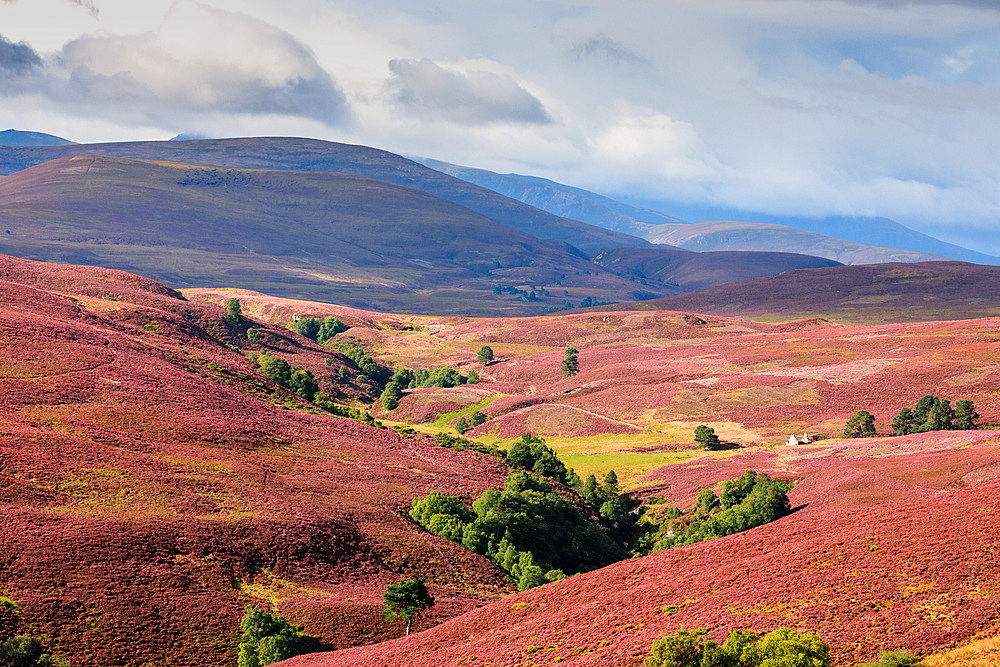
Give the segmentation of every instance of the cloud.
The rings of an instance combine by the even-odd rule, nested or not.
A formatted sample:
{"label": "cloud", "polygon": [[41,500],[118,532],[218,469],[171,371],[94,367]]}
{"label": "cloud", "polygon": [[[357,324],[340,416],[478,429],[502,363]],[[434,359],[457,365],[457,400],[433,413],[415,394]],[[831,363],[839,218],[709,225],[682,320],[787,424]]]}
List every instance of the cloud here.
{"label": "cloud", "polygon": [[99,14],[99,9],[98,9],[94,0],[68,0],[73,4],[77,5],[86,9],[93,15],[96,16]]}
{"label": "cloud", "polygon": [[25,42],[13,43],[0,34],[0,72],[10,75],[23,75],[41,65],[42,61],[38,54]]}
{"label": "cloud", "polygon": [[442,118],[461,124],[511,123],[548,124],[551,120],[542,103],[509,76],[483,71],[461,72],[444,68],[429,59],[393,59],[388,64],[393,76],[388,83],[394,102],[415,116],[433,119]]}
{"label": "cloud", "polygon": [[607,34],[599,34],[577,42],[570,48],[570,52],[576,60],[591,59],[598,59],[617,64],[634,64],[647,62],[646,60],[627,48],[621,42],[611,39]]}
{"label": "cloud", "polygon": [[83,115],[97,113],[135,124],[185,125],[203,114],[276,115],[308,118],[332,125],[344,120],[349,114],[346,98],[332,78],[317,62],[312,52],[292,35],[245,15],[213,8],[194,2],[179,2],[170,10],[158,32],[140,35],[85,35],[69,42],[42,67],[36,67],[31,77],[21,77],[18,85],[5,87],[5,94],[42,94],[66,112]]}

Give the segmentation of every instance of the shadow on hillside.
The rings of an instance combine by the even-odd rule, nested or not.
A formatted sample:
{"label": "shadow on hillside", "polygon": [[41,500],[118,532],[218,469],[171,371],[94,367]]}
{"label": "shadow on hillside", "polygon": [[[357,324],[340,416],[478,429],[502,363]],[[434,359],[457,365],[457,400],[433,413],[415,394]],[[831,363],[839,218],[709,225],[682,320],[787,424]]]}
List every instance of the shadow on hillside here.
{"label": "shadow on hillside", "polygon": [[721,441],[719,445],[712,448],[711,451],[725,451],[739,449],[743,447],[739,443],[726,441]]}

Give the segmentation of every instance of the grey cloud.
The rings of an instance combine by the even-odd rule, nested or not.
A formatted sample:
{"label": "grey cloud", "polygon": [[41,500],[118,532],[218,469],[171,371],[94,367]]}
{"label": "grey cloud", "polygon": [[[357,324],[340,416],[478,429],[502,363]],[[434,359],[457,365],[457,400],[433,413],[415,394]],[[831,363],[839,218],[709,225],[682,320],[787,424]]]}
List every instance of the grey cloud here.
{"label": "grey cloud", "polygon": [[388,63],[393,76],[389,83],[394,100],[412,114],[427,118],[444,118],[461,124],[479,124],[497,122],[544,124],[551,122],[543,104],[510,77],[483,71],[460,72],[444,68],[429,59],[394,59]]}
{"label": "grey cloud", "polygon": [[[159,123],[175,126],[207,113],[243,114],[247,115],[274,114],[313,119],[332,126],[351,115],[345,96],[329,74],[318,63],[310,50],[289,34],[248,17],[193,4],[187,9],[198,13],[197,17],[223,25],[238,35],[243,44],[253,44],[254,54],[238,53],[228,45],[207,44],[197,50],[154,34],[134,36],[85,36],[67,43],[60,52],[42,62],[32,51],[33,59],[21,52],[20,60],[14,60],[23,69],[34,68],[30,76],[23,76],[0,90],[0,94],[41,93],[55,106],[75,114],[99,113],[104,117],[131,123]],[[0,44],[0,68],[7,49],[7,44]]]}
{"label": "grey cloud", "polygon": [[42,64],[42,60],[32,47],[24,42],[16,43],[9,41],[0,34],[0,72],[15,75],[24,75]]}
{"label": "grey cloud", "polygon": [[646,62],[646,60],[627,48],[621,43],[604,34],[599,34],[577,42],[570,48],[570,52],[578,61],[587,58],[596,58],[615,63],[624,63],[633,64]]}

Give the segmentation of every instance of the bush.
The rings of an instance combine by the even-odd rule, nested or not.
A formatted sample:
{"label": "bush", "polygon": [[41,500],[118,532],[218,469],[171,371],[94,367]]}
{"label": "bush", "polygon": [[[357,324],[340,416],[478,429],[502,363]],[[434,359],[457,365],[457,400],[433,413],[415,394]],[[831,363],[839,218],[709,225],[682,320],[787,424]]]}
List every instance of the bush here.
{"label": "bush", "polygon": [[829,667],[831,662],[829,646],[820,640],[816,634],[811,632],[800,633],[793,629],[782,627],[760,638],[755,633],[733,631],[720,648],[715,642],[701,639],[703,632],[679,631],[672,635],[654,641],[651,651],[644,664],[651,667]]}
{"label": "bush", "polygon": [[913,667],[919,664],[921,658],[918,656],[906,651],[884,651],[880,653],[879,660],[875,662],[865,663],[861,663],[858,667]]}
{"label": "bush", "polygon": [[226,314],[225,316],[228,321],[234,324],[239,324],[242,320],[242,314],[241,303],[238,298],[229,298],[225,304]]}
{"label": "bush", "polygon": [[266,612],[255,607],[247,607],[241,623],[241,636],[238,647],[238,667],[263,667],[299,655],[315,651],[322,648],[316,638],[302,634],[302,628],[291,624],[282,617]]}

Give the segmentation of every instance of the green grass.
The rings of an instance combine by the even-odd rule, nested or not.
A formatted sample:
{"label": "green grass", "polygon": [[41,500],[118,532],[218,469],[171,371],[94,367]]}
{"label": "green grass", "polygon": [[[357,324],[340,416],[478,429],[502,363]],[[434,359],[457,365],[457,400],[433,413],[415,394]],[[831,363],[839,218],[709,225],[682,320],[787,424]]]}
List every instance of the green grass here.
{"label": "green grass", "polygon": [[705,452],[698,450],[693,451],[636,453],[584,454],[570,455],[558,454],[561,460],[583,478],[593,473],[600,480],[610,469],[615,471],[624,490],[641,485],[644,477],[654,470],[663,466],[687,461],[706,456]]}

